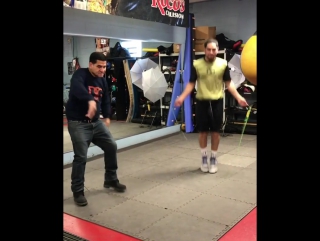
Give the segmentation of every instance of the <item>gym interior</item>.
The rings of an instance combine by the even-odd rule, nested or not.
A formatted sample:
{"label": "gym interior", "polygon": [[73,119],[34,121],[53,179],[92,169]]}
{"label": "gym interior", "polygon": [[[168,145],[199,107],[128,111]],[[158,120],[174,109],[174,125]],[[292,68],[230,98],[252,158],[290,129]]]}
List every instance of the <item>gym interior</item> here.
{"label": "gym interior", "polygon": [[[64,240],[80,240],[101,241],[122,240],[185,241],[192,240],[251,241],[256,240],[256,154],[257,108],[256,57],[249,48],[256,48],[256,0],[225,0],[221,1],[197,0],[174,0],[163,8],[164,14],[145,15],[161,10],[161,1],[142,0],[142,1],[130,0],[125,3],[114,1],[87,0],[83,1],[64,0],[64,31],[63,94],[64,171]],[[118,145],[118,175],[128,187],[127,193],[121,194],[103,189],[103,151],[91,143],[87,154],[88,160],[85,179],[86,195],[89,199],[89,205],[85,207],[77,207],[73,202],[71,190],[71,169],[74,152],[68,131],[68,124],[65,114],[65,106],[68,101],[71,75],[79,68],[88,67],[90,54],[95,51],[102,52],[107,56],[107,70],[104,76],[109,88],[112,111],[110,130]],[[226,88],[223,105],[223,124],[221,128],[221,139],[218,152],[219,172],[214,175],[203,175],[199,169],[199,157],[198,134],[195,113],[197,86],[180,108],[174,107],[174,100],[181,94],[191,75],[190,69],[194,60],[204,57],[204,41],[209,38],[216,38],[219,42],[219,57],[227,60],[232,79],[239,93],[246,98],[250,108],[240,107]],[[179,14],[173,15],[173,5],[180,6]],[[141,8],[135,11],[127,10],[131,7],[135,9]],[[242,232],[233,230],[248,230]]]}

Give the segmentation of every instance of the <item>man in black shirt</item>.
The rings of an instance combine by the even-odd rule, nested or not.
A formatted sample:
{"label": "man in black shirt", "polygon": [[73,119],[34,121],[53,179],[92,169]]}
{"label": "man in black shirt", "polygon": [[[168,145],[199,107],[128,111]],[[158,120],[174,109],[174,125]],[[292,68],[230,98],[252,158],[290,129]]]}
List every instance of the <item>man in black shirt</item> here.
{"label": "man in black shirt", "polygon": [[[126,186],[119,183],[117,176],[117,145],[108,128],[110,124],[111,110],[110,98],[108,88],[106,81],[103,77],[105,73],[107,64],[106,57],[103,53],[95,52],[90,55],[89,62],[89,68],[81,68],[75,71],[71,79],[69,98],[66,107],[66,116],[68,120],[68,129],[73,146],[74,158],[72,166],[71,183],[71,187],[73,194],[75,203],[80,206],[87,206],[87,201],[84,195],[84,177],[87,158],[87,154],[88,148],[91,142],[100,147],[104,152],[105,169],[104,184],[104,188],[113,188],[120,193],[126,191]],[[100,111],[102,113],[104,120],[100,120]]]}

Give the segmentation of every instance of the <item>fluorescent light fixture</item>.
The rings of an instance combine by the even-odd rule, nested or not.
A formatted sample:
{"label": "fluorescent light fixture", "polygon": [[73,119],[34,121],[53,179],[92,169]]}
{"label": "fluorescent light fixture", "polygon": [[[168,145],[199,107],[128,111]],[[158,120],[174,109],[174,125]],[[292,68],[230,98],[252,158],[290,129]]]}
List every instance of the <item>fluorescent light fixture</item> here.
{"label": "fluorescent light fixture", "polygon": [[129,52],[131,57],[141,57],[142,55],[142,42],[140,41],[134,40],[130,40],[132,41],[121,41],[120,43],[122,47],[127,49]]}

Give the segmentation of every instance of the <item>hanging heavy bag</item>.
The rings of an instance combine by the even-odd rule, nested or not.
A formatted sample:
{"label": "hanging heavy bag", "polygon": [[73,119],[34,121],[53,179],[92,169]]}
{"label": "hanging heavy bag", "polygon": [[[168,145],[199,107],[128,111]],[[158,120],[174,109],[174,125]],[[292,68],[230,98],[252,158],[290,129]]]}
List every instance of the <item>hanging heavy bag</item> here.
{"label": "hanging heavy bag", "polygon": [[129,52],[125,47],[124,49],[118,41],[113,48],[110,48],[110,57],[114,58],[117,57],[131,57]]}
{"label": "hanging heavy bag", "polygon": [[121,48],[122,48],[120,43],[118,41],[113,48],[110,48],[110,56],[114,58],[114,57],[118,57],[120,56]]}

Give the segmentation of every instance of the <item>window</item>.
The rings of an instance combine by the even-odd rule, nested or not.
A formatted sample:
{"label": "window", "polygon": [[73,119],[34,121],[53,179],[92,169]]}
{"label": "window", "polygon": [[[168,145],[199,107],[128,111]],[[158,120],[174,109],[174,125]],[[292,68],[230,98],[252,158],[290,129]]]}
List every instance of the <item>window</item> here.
{"label": "window", "polygon": [[131,41],[124,41],[120,43],[122,47],[128,49],[129,52],[131,57],[141,57],[142,55],[142,43],[141,41],[133,40]]}

